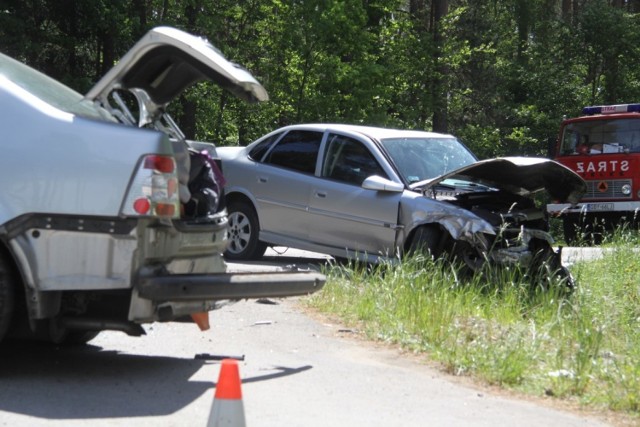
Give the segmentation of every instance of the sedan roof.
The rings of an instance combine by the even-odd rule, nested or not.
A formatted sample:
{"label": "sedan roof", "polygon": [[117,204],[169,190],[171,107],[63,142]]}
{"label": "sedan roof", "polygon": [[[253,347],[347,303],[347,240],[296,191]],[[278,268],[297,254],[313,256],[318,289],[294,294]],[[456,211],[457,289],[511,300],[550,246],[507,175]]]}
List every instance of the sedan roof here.
{"label": "sedan roof", "polygon": [[447,134],[415,130],[408,130],[368,126],[344,124],[332,123],[325,124],[321,123],[310,123],[306,124],[300,124],[287,126],[283,128],[278,129],[278,131],[297,129],[315,130],[325,132],[323,131],[331,130],[361,134],[377,140],[389,138],[455,138],[454,136]]}

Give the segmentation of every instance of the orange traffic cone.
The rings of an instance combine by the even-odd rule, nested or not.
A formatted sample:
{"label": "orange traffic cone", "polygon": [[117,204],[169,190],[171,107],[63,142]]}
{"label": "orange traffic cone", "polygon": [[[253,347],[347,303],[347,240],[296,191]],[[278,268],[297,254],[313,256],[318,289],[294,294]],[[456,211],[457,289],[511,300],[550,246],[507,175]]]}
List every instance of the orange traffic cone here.
{"label": "orange traffic cone", "polygon": [[221,368],[218,381],[216,385],[214,400],[207,425],[209,427],[245,427],[246,423],[244,413],[238,363],[235,359],[223,359],[221,363]]}
{"label": "orange traffic cone", "polygon": [[209,318],[209,313],[207,312],[197,312],[199,313],[195,313],[191,314],[191,316],[192,320],[196,323],[200,330],[203,331],[210,329]]}

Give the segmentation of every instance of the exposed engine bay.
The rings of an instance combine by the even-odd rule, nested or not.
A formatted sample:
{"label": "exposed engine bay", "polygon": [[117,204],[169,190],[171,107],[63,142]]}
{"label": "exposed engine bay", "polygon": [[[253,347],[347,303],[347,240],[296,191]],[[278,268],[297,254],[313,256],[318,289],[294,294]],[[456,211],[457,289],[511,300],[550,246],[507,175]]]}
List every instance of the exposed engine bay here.
{"label": "exposed engine bay", "polygon": [[549,232],[548,216],[544,205],[538,206],[535,199],[537,193],[545,191],[553,197],[577,201],[584,188],[584,182],[557,163],[542,159],[520,158],[503,158],[479,162],[438,178],[419,188],[424,196],[459,208],[472,214],[460,219],[460,210],[451,211],[449,215],[438,214],[436,221],[450,234],[450,241],[442,243],[440,248],[453,254],[475,271],[487,261],[498,265],[511,264],[527,268],[531,271],[543,269],[558,271],[558,275],[570,276],[561,263],[561,249],[553,250],[553,239]]}
{"label": "exposed engine bay", "polygon": [[470,211],[495,227],[506,228],[521,227],[532,228],[547,231],[549,227],[545,210],[536,206],[534,201],[529,197],[522,196],[506,191],[495,190],[489,191],[454,191],[435,188],[435,200],[444,200]]}

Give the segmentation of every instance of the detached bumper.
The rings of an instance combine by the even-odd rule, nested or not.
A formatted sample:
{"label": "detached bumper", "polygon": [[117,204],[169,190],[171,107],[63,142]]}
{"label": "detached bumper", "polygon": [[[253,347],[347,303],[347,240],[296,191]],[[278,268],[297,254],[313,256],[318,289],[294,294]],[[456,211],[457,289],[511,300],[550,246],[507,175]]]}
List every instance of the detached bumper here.
{"label": "detached bumper", "polygon": [[209,274],[180,274],[146,277],[140,277],[137,283],[137,289],[140,297],[158,302],[167,301],[185,302],[190,301],[223,300],[270,298],[285,297],[307,295],[318,291],[325,285],[326,277],[322,274],[314,271],[302,270],[290,271],[244,272]]}

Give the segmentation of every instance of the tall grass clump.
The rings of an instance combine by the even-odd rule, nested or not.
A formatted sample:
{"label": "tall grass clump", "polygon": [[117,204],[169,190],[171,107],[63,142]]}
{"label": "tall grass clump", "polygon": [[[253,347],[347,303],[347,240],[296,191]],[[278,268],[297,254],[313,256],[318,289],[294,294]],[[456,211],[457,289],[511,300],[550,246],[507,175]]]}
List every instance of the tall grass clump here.
{"label": "tall grass clump", "polygon": [[310,298],[310,304],[322,311],[339,315],[346,322],[362,331],[369,338],[399,345],[408,350],[424,353],[440,363],[449,373],[470,375],[487,382],[534,394],[576,400],[586,405],[623,411],[637,416],[640,412],[640,261],[633,245],[636,240],[617,237],[617,243],[598,260],[572,265],[571,270],[577,285],[572,292],[568,292],[564,282],[557,281],[548,286],[539,286],[527,273],[514,268],[489,268],[470,277],[462,277],[458,268],[446,262],[416,255],[399,262],[372,266],[359,264],[337,265],[328,271],[328,281],[323,290]]}

